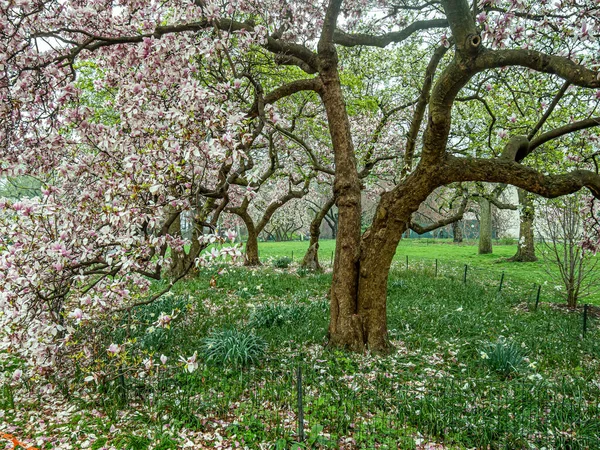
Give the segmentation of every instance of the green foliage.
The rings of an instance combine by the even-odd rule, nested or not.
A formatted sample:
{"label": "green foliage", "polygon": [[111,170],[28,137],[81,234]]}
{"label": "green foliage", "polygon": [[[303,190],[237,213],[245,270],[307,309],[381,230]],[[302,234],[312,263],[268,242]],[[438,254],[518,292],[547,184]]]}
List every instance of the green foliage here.
{"label": "green foliage", "polygon": [[506,379],[518,374],[523,371],[526,366],[525,360],[518,345],[513,342],[500,338],[494,343],[489,343],[484,346],[480,353],[480,355],[485,365],[491,370],[497,373],[502,377]]}
{"label": "green foliage", "polygon": [[293,260],[289,257],[286,256],[277,258],[273,261],[273,265],[274,267],[283,269],[288,268],[292,261]]}
{"label": "green foliage", "polygon": [[219,330],[214,332],[203,340],[201,348],[207,362],[225,366],[237,367],[241,367],[258,362],[265,352],[267,345],[265,341],[260,337],[250,332],[240,330],[233,328]]}
{"label": "green foliage", "polygon": [[273,303],[265,303],[255,308],[249,320],[249,326],[256,328],[266,328],[288,324],[302,320],[306,317],[306,310],[303,306],[295,304]]}
{"label": "green foliage", "polygon": [[[347,437],[353,439],[352,448],[418,448],[429,443],[454,448],[599,448],[600,426],[598,422],[600,389],[593,382],[600,367],[600,330],[594,316],[590,319],[587,339],[581,339],[581,314],[550,307],[544,300],[535,313],[528,311],[524,303],[532,291],[531,283],[519,283],[511,274],[506,276],[502,293],[498,294],[499,276],[482,269],[493,261],[484,258],[479,268],[464,255],[468,247],[449,244],[423,245],[410,242],[399,250],[414,250],[407,272],[403,256],[390,275],[388,290],[388,320],[394,353],[382,357],[325,348],[328,314],[327,292],[332,274],[318,273],[305,277],[267,267],[259,269],[227,268],[227,274],[207,269],[175,286],[173,295],[132,311],[131,343],[125,345],[128,352],[140,348],[146,333],[143,325],[153,324],[161,312],[182,311],[169,330],[157,329],[166,340],[146,345],[136,352],[152,352],[155,363],[163,352],[170,360],[143,378],[126,374],[127,404],[120,401],[120,382],[107,380],[103,390],[89,382],[85,388],[98,390],[96,400],[81,410],[97,409],[106,414],[106,429],[93,431],[99,436],[111,436],[105,446],[120,448],[179,448],[178,434],[181,429],[221,435],[225,447],[239,441],[241,447],[256,448],[265,443],[269,448],[339,448]],[[517,374],[492,376],[481,351],[497,344],[501,336],[509,336],[524,362]],[[254,357],[258,363],[243,370],[230,370],[243,365],[226,359],[242,352],[237,342],[250,334],[262,342],[261,352],[269,348],[269,358]],[[305,442],[298,443],[296,416],[296,367],[302,366],[306,428]],[[180,356],[188,357],[198,350],[198,342],[203,342],[195,372],[189,374],[179,362]],[[440,263],[438,277],[434,278],[431,264],[415,254],[419,251],[427,256],[440,253],[450,258]],[[220,357],[208,362],[205,342],[215,342],[214,352]],[[123,408],[129,414],[135,401],[135,412],[128,423],[119,422]],[[18,413],[36,408],[24,404],[16,393]],[[469,278],[466,286],[462,281],[464,262],[469,262]],[[290,243],[280,243],[280,255],[290,254]],[[117,438],[107,431],[114,422],[121,432]],[[525,354],[534,359],[535,372],[527,368]],[[258,338],[247,327],[254,321]],[[210,287],[211,277],[217,278],[217,287]],[[122,341],[109,336],[106,343]],[[450,264],[453,252],[457,262]]]}

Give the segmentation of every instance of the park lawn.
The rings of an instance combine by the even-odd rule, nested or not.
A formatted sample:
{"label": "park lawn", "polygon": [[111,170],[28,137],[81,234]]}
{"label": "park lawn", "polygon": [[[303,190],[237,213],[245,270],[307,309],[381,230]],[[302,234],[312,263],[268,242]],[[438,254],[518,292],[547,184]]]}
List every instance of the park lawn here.
{"label": "park lawn", "polygon": [[[76,373],[71,381],[71,401],[61,397],[48,407],[49,396],[27,395],[28,386],[0,390],[0,429],[34,442],[43,437],[48,440],[39,448],[148,449],[207,448],[293,448],[298,436],[297,368],[301,367],[306,448],[344,448],[421,449],[430,442],[454,449],[479,448],[600,448],[600,379],[600,318],[591,317],[583,339],[581,314],[543,303],[537,309],[509,285],[502,291],[475,278],[465,284],[459,276],[434,276],[430,268],[408,267],[398,264],[391,273],[388,289],[388,322],[394,351],[388,356],[349,353],[325,348],[329,304],[325,295],[332,278],[330,273],[313,274],[296,268],[278,269],[266,264],[261,268],[204,269],[201,273],[176,285],[171,294],[134,312],[126,336],[122,325],[107,333],[103,345],[125,344],[122,361],[139,361],[153,354],[155,369],[143,376],[133,369],[121,383],[118,378],[97,384],[83,381],[87,373]],[[264,339],[267,351],[247,368],[209,362],[201,343],[217,330],[235,330]],[[503,372],[502,359],[489,346],[501,342],[511,343],[518,355],[509,360],[517,369]],[[181,311],[168,329],[147,329],[161,312]],[[198,367],[189,374],[178,360],[188,357],[198,351]],[[166,365],[158,364],[159,355],[168,357]],[[240,345],[229,347],[232,353],[242,352]]]}
{"label": "park lawn", "polygon": [[[408,256],[409,267],[430,268],[435,271],[436,258],[438,262],[438,274],[456,277],[464,277],[464,268],[467,264],[467,280],[474,279],[484,281],[490,285],[498,285],[504,272],[504,283],[513,285],[515,289],[519,288],[526,296],[537,294],[537,289],[533,285],[542,285],[540,296],[542,301],[563,302],[559,294],[560,283],[555,267],[549,269],[556,274],[553,278],[548,272],[546,264],[541,260],[530,263],[517,263],[506,261],[516,253],[517,244],[494,244],[492,254],[478,255],[477,242],[454,243],[450,240],[436,239],[401,239],[393,261],[398,265],[406,265],[406,257]],[[272,259],[280,257],[292,257],[296,263],[301,261],[308,247],[308,241],[290,241],[288,242],[259,242],[259,254],[262,259]],[[335,249],[335,240],[321,240],[319,247],[319,260],[326,269],[331,267],[332,256]],[[600,293],[596,293],[584,298],[582,302],[600,305]]]}

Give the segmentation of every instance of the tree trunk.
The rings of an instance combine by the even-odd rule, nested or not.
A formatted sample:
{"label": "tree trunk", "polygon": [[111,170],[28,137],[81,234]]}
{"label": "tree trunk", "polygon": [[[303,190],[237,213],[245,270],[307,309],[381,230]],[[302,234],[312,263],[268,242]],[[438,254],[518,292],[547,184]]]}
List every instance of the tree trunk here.
{"label": "tree trunk", "polygon": [[[170,276],[177,277],[184,270],[186,257],[185,250],[183,249],[179,249],[171,248],[170,253],[171,263],[168,270]],[[171,225],[169,228],[169,234],[172,236],[181,236],[181,214]]]}
{"label": "tree trunk", "polygon": [[462,221],[460,220],[453,223],[452,222],[453,238],[453,242],[458,243],[462,243],[463,241],[463,236]]}
{"label": "tree trunk", "polygon": [[335,172],[334,193],[338,210],[338,224],[336,240],[335,258],[330,296],[329,346],[342,347],[358,351],[364,350],[364,336],[363,329],[357,315],[358,264],[360,244],[361,192],[349,122],[336,64],[335,48],[332,43],[328,50],[329,56],[323,63],[330,65],[321,74],[323,85],[321,96],[327,115],[334,153]]}
{"label": "tree trunk", "polygon": [[258,233],[253,224],[246,224],[248,233],[246,244],[246,253],[245,266],[258,266],[261,264],[260,262],[258,250]]}
{"label": "tree trunk", "polygon": [[310,237],[309,246],[301,265],[304,268],[312,270],[322,270],[318,260],[318,252],[320,232],[321,225],[324,218],[334,204],[336,199],[332,196],[322,207],[317,213],[313,219],[310,226]]}
{"label": "tree trunk", "polygon": [[410,221],[412,214],[435,188],[436,179],[435,175],[418,169],[399,187],[382,195],[371,226],[364,234],[361,243],[357,314],[354,320],[359,323],[362,329],[363,341],[370,351],[377,353],[386,353],[391,349],[387,332],[387,314],[386,310],[387,296],[387,286],[390,266],[398,244]]}
{"label": "tree trunk", "polygon": [[534,218],[535,214],[532,196],[522,189],[518,189],[518,197],[521,208],[520,217],[519,241],[517,251],[515,255],[509,260],[517,262],[533,262],[538,260],[535,254],[534,233]]}
{"label": "tree trunk", "polygon": [[492,225],[491,202],[486,198],[480,197],[479,201],[480,207],[480,219],[479,242],[479,254],[492,254]]}

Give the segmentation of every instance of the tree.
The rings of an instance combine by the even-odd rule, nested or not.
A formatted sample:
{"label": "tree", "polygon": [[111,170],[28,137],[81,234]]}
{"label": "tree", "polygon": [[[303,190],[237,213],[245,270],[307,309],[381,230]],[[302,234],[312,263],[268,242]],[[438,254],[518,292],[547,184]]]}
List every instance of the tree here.
{"label": "tree", "polygon": [[472,196],[478,199],[479,207],[479,239],[478,254],[490,254],[493,250],[492,242],[493,228],[493,206],[501,210],[516,210],[517,206],[508,203],[504,203],[499,199],[507,186],[502,184],[497,186],[488,193],[486,193],[484,187],[480,185],[478,187],[478,192],[472,194]]}
{"label": "tree", "polygon": [[509,260],[519,262],[533,262],[537,261],[537,257],[535,254],[534,227],[535,210],[533,198],[529,193],[521,189],[518,189],[519,208],[520,214],[519,241],[516,254]]}
{"label": "tree", "polygon": [[[231,174],[263,127],[271,126],[267,107],[276,112],[278,103],[303,91],[324,108],[335,169],[333,192],[339,216],[330,303],[329,345],[386,353],[390,348],[387,331],[386,302],[388,273],[396,247],[414,212],[436,188],[454,183],[475,181],[510,184],[545,197],[557,197],[588,188],[593,195],[600,198],[600,175],[590,168],[545,173],[523,164],[545,145],[568,134],[599,125],[593,108],[600,83],[595,59],[599,51],[590,31],[598,27],[598,5],[590,0],[556,6],[541,2],[443,0],[430,2],[408,1],[394,4],[384,16],[375,12],[376,3],[330,0],[324,5],[318,2],[275,2],[248,0],[221,5],[213,2],[95,4],[55,1],[3,5],[0,26],[3,42],[2,102],[0,132],[1,151],[8,168],[55,174],[91,135],[95,149],[89,148],[90,166],[99,157],[98,178],[69,179],[70,165],[60,176],[79,188],[83,182],[95,186],[95,192],[124,199],[123,192],[138,193],[152,203],[173,203],[176,210],[190,208],[182,198],[224,198]],[[380,96],[393,87],[415,93],[409,117],[385,125],[406,135],[402,166],[393,176],[394,185],[382,192],[371,226],[361,235],[361,183],[352,124],[352,111],[344,93],[345,55],[357,56],[365,49],[384,55],[399,47],[414,61],[429,59],[423,74],[399,73],[391,86],[372,84]],[[479,114],[462,114],[486,108],[479,100],[460,102],[462,90],[504,99],[512,78],[527,69],[529,78],[550,78],[549,91],[564,80],[573,87],[579,106],[565,105],[575,117],[533,137],[505,131],[477,144],[470,138],[474,129],[484,128]],[[91,120],[87,109],[72,107],[81,95],[71,80],[79,61],[93,59],[104,69],[105,89],[117,89],[113,109],[121,113],[122,134],[112,135]],[[139,235],[139,230],[157,228],[156,211],[136,221],[138,206],[123,201],[119,221],[128,223],[124,239]],[[147,181],[121,187],[125,166],[107,176],[107,164],[115,167],[114,149],[135,149],[145,163],[132,162],[133,178]],[[478,91],[489,75],[500,81],[487,92]],[[164,141],[173,132],[185,145]],[[15,298],[15,278],[4,290]],[[107,212],[95,225],[116,219]],[[237,93],[252,91],[253,104]],[[46,40],[51,50],[40,50],[39,40]],[[111,272],[116,266],[107,260],[105,270]],[[208,72],[213,83],[200,82]],[[156,150],[164,162],[157,166]],[[96,212],[107,206],[98,201]],[[212,181],[200,185],[195,178]],[[77,134],[77,146],[69,140]],[[522,116],[538,112],[524,110]]]}
{"label": "tree", "polygon": [[569,307],[576,307],[578,300],[596,291],[599,283],[596,271],[598,260],[594,252],[582,245],[585,239],[586,231],[581,213],[584,208],[584,203],[581,195],[576,194],[558,199],[548,200],[539,208],[541,213],[538,222],[538,228],[542,238],[543,245],[541,249],[542,258],[547,265],[548,273],[565,289],[560,291]]}

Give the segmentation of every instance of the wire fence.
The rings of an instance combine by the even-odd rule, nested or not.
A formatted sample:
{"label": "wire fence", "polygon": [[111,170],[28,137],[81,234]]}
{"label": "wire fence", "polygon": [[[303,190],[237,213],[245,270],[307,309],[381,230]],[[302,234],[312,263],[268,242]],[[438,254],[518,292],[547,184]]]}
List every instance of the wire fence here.
{"label": "wire fence", "polygon": [[300,441],[316,434],[331,445],[349,444],[351,448],[369,448],[383,442],[408,442],[417,436],[430,441],[470,448],[501,449],[600,449],[600,386],[582,380],[564,379],[557,381],[530,379],[501,380],[445,377],[407,378],[407,373],[373,372],[357,372],[335,375],[300,359],[280,370],[268,371],[259,368],[225,374],[208,371],[201,376],[207,389],[199,389],[183,397],[172,413],[226,423],[232,433],[240,434],[253,427],[279,439]]}

